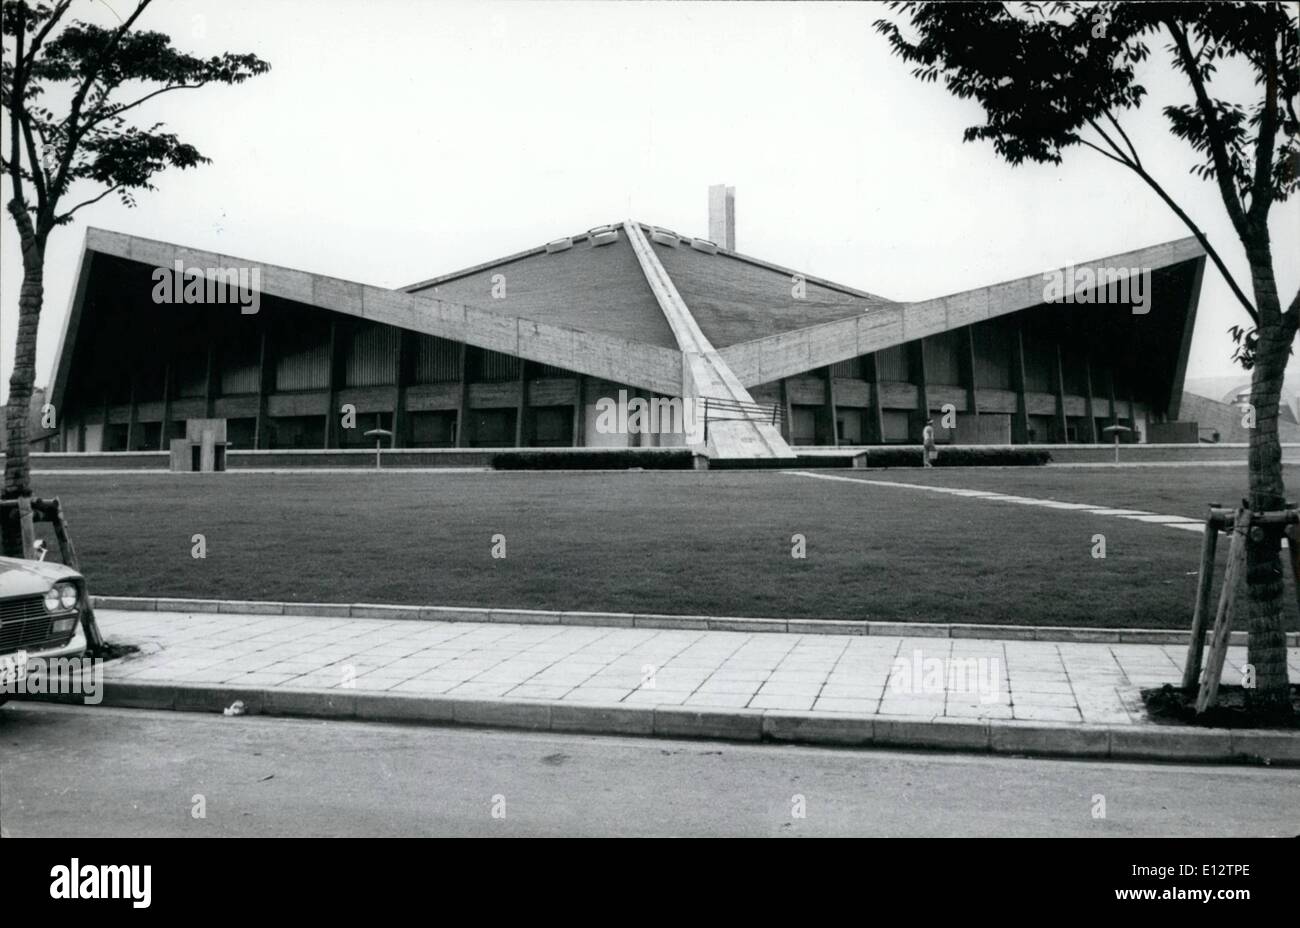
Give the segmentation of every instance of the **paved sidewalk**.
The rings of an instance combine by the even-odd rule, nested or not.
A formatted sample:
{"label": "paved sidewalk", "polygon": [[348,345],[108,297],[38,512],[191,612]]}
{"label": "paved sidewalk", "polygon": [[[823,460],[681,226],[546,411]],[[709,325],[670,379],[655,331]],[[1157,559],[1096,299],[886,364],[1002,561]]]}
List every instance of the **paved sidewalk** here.
{"label": "paved sidewalk", "polygon": [[[674,630],[99,610],[99,621],[110,641],[140,644],[144,653],[106,665],[105,681],[254,687],[272,691],[303,690],[522,701],[615,707],[681,707],[705,710],[783,710],[824,717],[844,715],[1134,726],[1145,721],[1138,688],[1179,681],[1186,646]],[[1231,648],[1224,682],[1237,682],[1246,649]],[[1300,679],[1300,649],[1291,649],[1292,679]]]}

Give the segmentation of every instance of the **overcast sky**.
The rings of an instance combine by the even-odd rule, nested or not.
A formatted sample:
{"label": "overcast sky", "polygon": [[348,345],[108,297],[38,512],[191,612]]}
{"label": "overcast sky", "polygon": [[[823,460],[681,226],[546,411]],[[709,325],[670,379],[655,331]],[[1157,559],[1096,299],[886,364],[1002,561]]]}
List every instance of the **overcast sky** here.
{"label": "overcast sky", "polygon": [[[38,385],[49,377],[85,228],[90,225],[393,288],[630,216],[698,236],[707,234],[707,185],[724,182],[736,187],[737,250],[898,300],[926,299],[1189,235],[1155,195],[1125,169],[1081,147],[1060,166],[1007,166],[986,143],[961,143],[962,128],[981,120],[978,105],[916,80],[871,26],[889,11],[877,4],[504,3],[385,0],[160,0],[141,21],[191,52],[252,51],[272,63],[272,72],[241,86],[178,92],[142,108],[140,120],[160,121],[214,160],[210,166],[164,174],[133,210],[107,199],[53,234],[47,254],[46,301],[39,338]],[[1152,96],[1140,112],[1122,119],[1145,161],[1220,245],[1248,289],[1244,260],[1213,185],[1190,176],[1191,154],[1168,134],[1158,107],[1190,98],[1158,52],[1140,74]],[[1211,265],[1207,270],[1188,376],[1233,374],[1225,328],[1246,318]],[[0,369],[8,392],[21,268],[12,220],[4,216],[0,281]],[[1296,291],[1300,215],[1294,202],[1273,208],[1274,248],[1284,302]],[[111,24],[130,0],[82,0],[79,17]]]}

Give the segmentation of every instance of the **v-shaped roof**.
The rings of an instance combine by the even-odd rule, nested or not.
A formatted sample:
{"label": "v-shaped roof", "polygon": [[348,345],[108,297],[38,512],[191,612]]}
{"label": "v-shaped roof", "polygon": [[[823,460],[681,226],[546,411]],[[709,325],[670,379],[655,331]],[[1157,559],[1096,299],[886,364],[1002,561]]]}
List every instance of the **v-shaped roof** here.
{"label": "v-shaped roof", "polygon": [[473,305],[481,309],[511,317],[521,317],[676,350],[677,344],[625,236],[618,234],[610,244],[595,246],[589,233],[573,237],[571,247],[550,253],[544,246],[403,288],[409,294]]}
{"label": "v-shaped roof", "polygon": [[[709,343],[710,363],[734,382],[733,390],[798,374],[856,356],[1044,303],[1042,274],[916,303],[895,303],[865,292],[801,274],[803,294],[795,296],[796,275],[789,270],[720,249],[696,250],[687,241],[639,223],[605,226],[611,244],[596,245],[589,234],[574,237],[568,249],[538,248],[396,291],[139,237],[89,228],[52,381],[56,405],[65,385],[93,254],[105,254],[163,268],[179,260],[189,267],[257,266],[261,272],[260,290],[268,295],[454,340],[669,395],[685,392],[683,353],[693,350],[679,343],[662,300],[647,278],[647,263],[662,269],[658,287],[675,293],[672,302]],[[1160,268],[1204,259],[1204,249],[1189,237],[1077,265],[1081,268]],[[1174,386],[1180,392],[1196,302],[1194,291],[1183,331],[1169,335],[1184,340]],[[644,233],[649,252],[638,257],[628,237],[633,227]],[[493,275],[502,274],[504,298],[493,298]]]}
{"label": "v-shaped roof", "polygon": [[[471,304],[486,310],[535,319],[668,348],[678,347],[620,226],[618,222],[602,228],[620,230],[616,238],[608,245],[594,245],[591,230],[570,237],[571,247],[552,252],[540,247],[403,287],[404,292]],[[690,239],[640,221],[637,225],[647,233],[664,231],[663,240],[678,242],[673,246],[652,238],[653,249],[705,335],[718,348],[858,315],[876,306],[895,305],[885,298],[717,247],[713,254],[690,247]],[[494,283],[504,282],[505,297],[493,297]]]}

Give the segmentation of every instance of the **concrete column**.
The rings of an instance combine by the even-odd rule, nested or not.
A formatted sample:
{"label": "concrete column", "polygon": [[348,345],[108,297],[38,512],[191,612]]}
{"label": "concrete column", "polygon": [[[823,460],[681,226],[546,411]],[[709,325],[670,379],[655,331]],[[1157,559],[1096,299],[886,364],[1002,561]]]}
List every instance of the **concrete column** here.
{"label": "concrete column", "polygon": [[1068,422],[1065,410],[1063,367],[1063,354],[1061,345],[1058,340],[1055,344],[1055,360],[1054,369],[1056,420],[1059,439],[1061,443],[1068,443]]}
{"label": "concrete column", "polygon": [[1115,374],[1112,357],[1112,365],[1107,369],[1110,413],[1110,425],[1118,425],[1118,412],[1116,399],[1115,380]]}
{"label": "concrete column", "polygon": [[130,388],[129,393],[129,407],[126,446],[127,451],[135,450],[134,446],[137,429],[137,384],[138,378],[133,370],[129,377]]}
{"label": "concrete column", "polygon": [[345,374],[344,344],[346,340],[338,319],[332,319],[330,325],[329,344],[328,379],[327,389],[328,397],[327,419],[325,433],[325,448],[330,449],[340,448],[342,423],[339,402],[339,391],[343,385]]}
{"label": "concrete column", "polygon": [[1012,385],[1017,397],[1016,410],[1012,420],[1012,441],[1016,444],[1029,443],[1029,427],[1025,383],[1026,379],[1025,370],[1023,327],[1017,323],[1012,334]]}
{"label": "concrete column", "polygon": [[110,412],[109,393],[106,389],[102,406],[101,419],[102,423],[101,430],[100,452],[107,450],[107,441],[110,423]]}
{"label": "concrete column", "polygon": [[214,338],[208,345],[206,364],[205,395],[205,418],[215,418],[215,400],[220,394],[220,381],[219,356]]}
{"label": "concrete column", "polygon": [[529,435],[529,429],[526,421],[528,417],[528,382],[527,378],[529,362],[521,357],[520,361],[518,382],[519,390],[516,421],[515,439],[514,444],[517,448],[524,447]]}
{"label": "concrete column", "polygon": [[457,448],[466,447],[466,431],[467,393],[468,389],[467,370],[468,345],[462,342],[461,346],[459,366],[460,370],[460,378],[456,428],[456,441],[455,445]]}
{"label": "concrete column", "polygon": [[1135,393],[1135,389],[1132,385],[1132,378],[1130,375],[1130,385],[1127,391],[1127,395],[1129,410],[1129,416],[1132,422],[1132,427],[1134,430],[1133,437],[1136,442],[1138,436],[1138,426],[1136,412]]}
{"label": "concrete column", "polygon": [[916,388],[917,398],[912,417],[911,439],[917,442],[922,441],[922,432],[926,421],[929,417],[930,409],[928,393],[928,381],[925,358],[925,338],[909,343],[908,348],[911,354],[910,365],[912,382]]}
{"label": "concrete column", "polygon": [[979,429],[975,347],[973,335],[973,326],[966,326],[965,331],[965,350],[962,355],[961,374],[966,387],[967,399],[967,412],[972,418],[974,425],[974,433],[978,442]]}
{"label": "concrete column", "polygon": [[865,378],[869,384],[870,396],[870,403],[867,409],[867,419],[864,440],[867,444],[883,444],[883,409],[881,401],[879,376],[875,352],[863,356],[864,372]]}
{"label": "concrete column", "polygon": [[173,378],[173,362],[169,360],[164,363],[163,388],[163,406],[160,429],[159,450],[165,451],[169,449],[169,435],[172,410]]}
{"label": "concrete column", "polygon": [[585,409],[586,375],[579,374],[576,379],[573,430],[573,447],[583,447],[585,442]]}
{"label": "concrete column", "polygon": [[1099,439],[1096,423],[1093,394],[1093,382],[1091,360],[1091,354],[1087,353],[1084,357],[1084,365],[1086,396],[1086,402],[1085,413],[1087,417],[1087,427],[1085,431],[1085,440],[1094,444],[1098,443]]}
{"label": "concrete column", "polygon": [[270,446],[268,397],[275,385],[276,365],[272,340],[268,326],[264,325],[261,332],[259,355],[259,376],[257,413],[255,422],[254,449],[265,449]]}
{"label": "concrete column", "polygon": [[410,380],[411,359],[413,355],[412,346],[414,335],[407,330],[401,330],[399,337],[398,355],[396,367],[392,423],[393,436],[391,440],[391,447],[407,447],[407,438],[406,387]]}
{"label": "concrete column", "polygon": [[787,382],[787,378],[782,378],[779,383],[781,411],[781,432],[782,438],[792,445],[794,441],[793,432],[792,409]]}
{"label": "concrete column", "polygon": [[838,447],[839,443],[838,426],[835,401],[833,367],[828,365],[823,370],[825,386],[825,413],[829,421],[829,427],[827,431],[830,437],[832,445]]}

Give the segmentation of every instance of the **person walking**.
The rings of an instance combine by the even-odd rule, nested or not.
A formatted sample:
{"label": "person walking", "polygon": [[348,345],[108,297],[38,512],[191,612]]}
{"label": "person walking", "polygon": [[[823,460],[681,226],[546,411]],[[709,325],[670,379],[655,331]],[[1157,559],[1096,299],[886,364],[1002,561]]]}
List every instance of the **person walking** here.
{"label": "person walking", "polygon": [[935,442],[933,419],[927,419],[923,432],[923,443],[924,447],[923,458],[923,466],[927,468],[933,467],[933,460],[937,455],[937,448]]}

